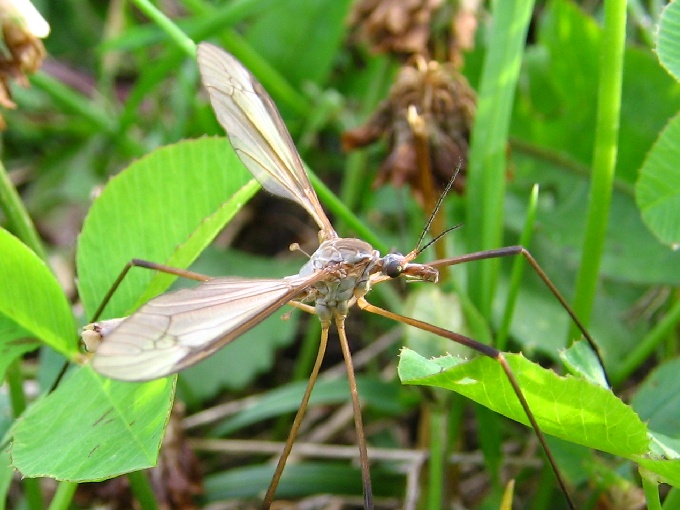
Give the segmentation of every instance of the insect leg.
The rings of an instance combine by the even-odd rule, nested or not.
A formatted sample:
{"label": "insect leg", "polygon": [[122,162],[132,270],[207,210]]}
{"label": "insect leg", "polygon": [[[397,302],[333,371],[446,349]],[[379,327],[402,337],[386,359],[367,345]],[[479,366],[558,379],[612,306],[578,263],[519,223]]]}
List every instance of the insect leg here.
{"label": "insect leg", "polygon": [[373,510],[372,490],[366,440],[364,431],[359,398],[354,371],[351,354],[348,343],[345,328],[345,316],[337,316],[335,320],[339,335],[340,343],[346,367],[354,414],[355,425],[360,456],[364,497],[364,506],[365,510]]}
{"label": "insect leg", "polygon": [[108,291],[91,319],[91,323],[97,321],[111,298],[129,271],[133,267],[140,267],[175,275],[201,282],[207,281],[211,277],[183,269],[181,269],[140,259],[131,259],[125,266]]}
{"label": "insect leg", "polygon": [[275,472],[262,504],[262,510],[269,510],[271,505],[288,457],[291,451],[298,431],[305,413],[311,393],[319,373],[326,349],[330,324],[323,324],[322,327],[320,343],[315,363],[299,408],[280,457],[277,464]]}
{"label": "insect leg", "polygon": [[301,302],[299,301],[293,300],[286,303],[289,305],[293,307],[314,315],[316,314],[316,309],[312,306]]}
{"label": "insect leg", "polygon": [[524,257],[570,316],[572,320],[586,340],[597,357],[602,368],[605,379],[608,382],[600,349],[586,328],[566,300],[559,291],[528,250],[520,245],[516,245],[495,249],[475,252],[451,258],[437,260],[427,264],[436,268],[461,264],[466,262],[504,257],[520,255]]}

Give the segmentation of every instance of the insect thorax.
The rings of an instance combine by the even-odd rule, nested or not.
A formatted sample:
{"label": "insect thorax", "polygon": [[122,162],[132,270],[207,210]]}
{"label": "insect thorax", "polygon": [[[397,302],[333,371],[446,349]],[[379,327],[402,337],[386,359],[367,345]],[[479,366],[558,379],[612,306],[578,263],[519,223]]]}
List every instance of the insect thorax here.
{"label": "insect thorax", "polygon": [[316,311],[322,323],[328,323],[334,316],[346,316],[350,300],[354,297],[361,297],[369,291],[369,278],[380,258],[378,251],[373,249],[371,245],[361,240],[352,238],[334,238],[323,242],[301,269],[299,273],[304,276],[323,269],[329,270],[328,276],[315,284],[313,293]]}

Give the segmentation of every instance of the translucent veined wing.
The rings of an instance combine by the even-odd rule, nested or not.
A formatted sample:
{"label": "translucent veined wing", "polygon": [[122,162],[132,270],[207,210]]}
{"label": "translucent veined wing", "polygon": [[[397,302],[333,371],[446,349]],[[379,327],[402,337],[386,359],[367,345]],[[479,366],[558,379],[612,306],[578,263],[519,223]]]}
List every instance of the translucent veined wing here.
{"label": "translucent veined wing", "polygon": [[219,121],[225,130],[239,158],[265,189],[272,193],[297,202],[309,212],[321,229],[323,239],[338,237],[324,212],[312,187],[290,135],[272,99],[261,85],[237,59],[222,49],[207,43],[202,43],[198,45],[197,58],[203,83],[210,96],[211,103]]}
{"label": "translucent veined wing", "polygon": [[97,347],[92,361],[93,367],[98,373],[114,379],[129,381],[145,381],[173,374],[209,356],[226,344],[252,328],[325,275],[325,271],[319,271],[310,276],[295,276],[279,279],[214,278],[195,287],[165,294],[151,300],[130,316],[108,326],[104,325],[97,329],[102,335],[101,343]]}

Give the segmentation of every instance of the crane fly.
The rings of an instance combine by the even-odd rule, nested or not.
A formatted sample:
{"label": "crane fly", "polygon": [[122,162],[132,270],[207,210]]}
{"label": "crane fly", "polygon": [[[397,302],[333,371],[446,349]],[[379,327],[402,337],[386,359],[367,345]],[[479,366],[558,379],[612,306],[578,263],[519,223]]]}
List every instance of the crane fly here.
{"label": "crane fly", "polygon": [[290,452],[323,360],[331,325],[337,328],[349,382],[361,467],[365,508],[373,509],[373,503],[369,465],[359,399],[345,327],[345,319],[352,306],[422,329],[463,344],[499,361],[541,444],[571,507],[572,503],[564,481],[518,383],[502,353],[494,348],[448,330],[385,310],[369,303],[364,297],[374,284],[402,277],[417,281],[438,282],[438,268],[470,261],[516,255],[524,256],[562,304],[593,347],[594,342],[554,286],[529,253],[521,245],[485,251],[423,264],[413,262],[423,249],[417,247],[406,255],[391,253],[384,256],[360,239],[339,237],[324,212],[306,174],[300,157],[279,113],[269,95],[245,67],[226,51],[207,43],[200,43],[197,52],[198,65],[213,108],[239,158],[266,191],[298,203],[309,213],[319,227],[319,246],[296,275],[278,279],[212,278],[187,271],[137,260],[131,261],[108,293],[93,320],[97,320],[115,288],[131,266],[142,266],[202,281],[198,286],[164,294],[149,301],[128,317],[92,323],[84,328],[83,340],[98,342],[92,360],[93,369],[104,376],[125,381],[145,381],[174,374],[209,356],[287,304],[317,315],[321,323],[321,338],[317,357],[304,395],[262,506],[270,507],[287,458]]}

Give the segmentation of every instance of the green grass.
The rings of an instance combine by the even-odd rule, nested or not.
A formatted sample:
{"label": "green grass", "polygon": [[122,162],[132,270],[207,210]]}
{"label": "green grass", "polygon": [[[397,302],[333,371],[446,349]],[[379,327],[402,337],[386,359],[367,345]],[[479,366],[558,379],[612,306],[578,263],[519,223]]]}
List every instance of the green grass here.
{"label": "green grass", "polygon": [[[0,246],[0,364],[11,398],[0,398],[0,429],[10,443],[12,463],[26,478],[13,477],[6,455],[0,466],[0,495],[10,507],[73,508],[75,484],[129,473],[135,496],[149,509],[157,503],[144,469],[154,465],[174,397],[186,402],[188,432],[206,478],[201,504],[228,498],[259,499],[272,471],[262,441],[283,441],[300,395],[309,355],[297,355],[301,339],[314,343],[315,319],[281,322],[279,314],[177,379],[132,385],[106,380],[82,363],[76,336],[128,259],[135,256],[215,275],[282,276],[295,273],[305,257],[286,252],[291,241],[315,247],[316,229],[295,207],[270,201],[244,207],[257,188],[224,141],[203,136],[222,134],[199,83],[192,46],[206,38],[232,51],[260,80],[276,102],[311,171],[319,196],[341,235],[362,237],[384,252],[394,246],[407,253],[413,247],[428,216],[408,192],[370,186],[385,154],[382,147],[347,156],[338,149],[341,131],[360,125],[387,92],[399,62],[349,45],[346,18],[349,1],[244,2],[220,4],[186,0],[182,15],[170,21],[146,2],[111,12],[85,0],[39,5],[53,28],[45,46],[55,62],[75,68],[75,88],[46,72],[33,76],[30,89],[13,88],[17,110],[2,112],[9,126],[2,139]],[[614,391],[588,381],[589,370],[564,351],[576,338],[567,314],[532,271],[509,260],[453,266],[440,286],[380,284],[368,297],[372,303],[487,342],[501,341],[510,363],[580,508],[593,507],[598,495],[620,490],[644,494],[650,508],[672,508],[680,478],[673,405],[679,314],[680,255],[675,250],[678,187],[668,149],[676,146],[680,85],[659,63],[645,31],[635,32],[641,11],[636,3],[625,35],[624,2],[607,1],[602,12],[584,12],[567,1],[555,1],[533,13],[529,2],[495,2],[499,9],[481,20],[475,48],[466,54],[463,70],[478,94],[478,111],[472,136],[467,194],[445,198],[445,224],[464,226],[443,238],[441,250],[449,256],[531,240],[531,253],[588,325],[602,352]],[[471,508],[497,507],[509,477],[517,478],[513,496],[518,509],[566,507],[538,450],[525,467],[517,467],[518,455],[532,450],[535,439],[517,402],[498,363],[459,350],[452,343],[353,309],[347,327],[354,351],[381,345],[361,366],[358,380],[370,442],[375,495],[403,501],[408,481],[403,474],[421,450],[431,454],[419,482],[418,508],[440,508],[458,498]],[[361,485],[354,465],[323,452],[320,458],[303,459],[281,483],[284,497],[301,498],[330,491],[360,497]],[[129,313],[173,281],[135,269],[107,310],[107,318]],[[341,368],[332,368],[311,399],[320,417],[309,434],[349,398]],[[673,12],[666,13],[664,67],[675,70]],[[72,365],[55,391],[39,400],[23,389],[34,379],[45,396],[65,360]],[[53,500],[44,502],[35,477],[51,477],[61,481]],[[211,452],[204,439],[253,441],[244,458],[228,440]],[[479,494],[468,493],[466,482],[480,471],[490,480]],[[328,442],[354,445],[351,420]],[[243,399],[243,407],[203,422],[205,415]],[[328,366],[341,362],[332,336]],[[674,487],[660,499],[658,481]],[[76,273],[78,293],[67,290]],[[574,374],[565,374],[563,356]],[[40,355],[26,354],[40,345]]]}

